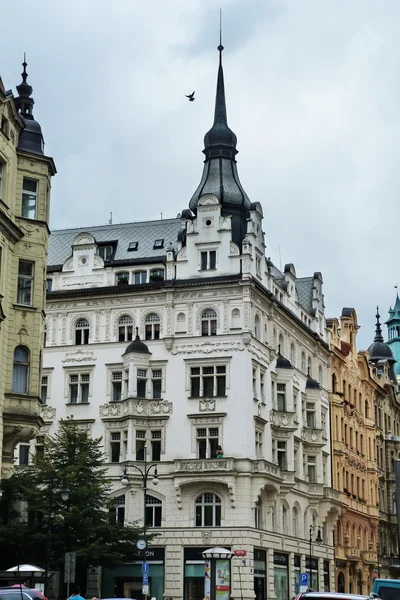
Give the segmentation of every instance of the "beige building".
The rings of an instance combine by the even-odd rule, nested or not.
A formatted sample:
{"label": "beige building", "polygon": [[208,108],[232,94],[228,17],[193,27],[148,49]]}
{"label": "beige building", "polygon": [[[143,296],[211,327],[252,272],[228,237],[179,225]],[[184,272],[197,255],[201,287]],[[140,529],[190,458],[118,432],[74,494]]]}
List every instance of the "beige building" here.
{"label": "beige building", "polygon": [[1,478],[8,478],[12,471],[14,447],[17,443],[34,437],[42,422],[40,416],[40,375],[42,351],[44,340],[44,314],[46,283],[46,264],[49,229],[50,178],[56,173],[53,159],[44,155],[44,143],[40,125],[34,119],[32,113],[33,103],[32,88],[27,82],[26,63],[23,62],[22,83],[17,88],[18,96],[14,97],[11,91],[6,91],[0,78],[0,366],[0,418]]}
{"label": "beige building", "polygon": [[378,485],[379,477],[376,446],[375,405],[376,398],[384,393],[380,380],[370,365],[368,352],[357,352],[356,338],[358,328],[356,312],[352,308],[343,308],[341,319],[331,319],[327,323],[331,336],[332,364],[332,457],[333,487],[340,493],[341,507],[341,516],[335,528],[335,569],[336,591],[350,593],[369,593],[378,570],[379,527],[379,502]]}

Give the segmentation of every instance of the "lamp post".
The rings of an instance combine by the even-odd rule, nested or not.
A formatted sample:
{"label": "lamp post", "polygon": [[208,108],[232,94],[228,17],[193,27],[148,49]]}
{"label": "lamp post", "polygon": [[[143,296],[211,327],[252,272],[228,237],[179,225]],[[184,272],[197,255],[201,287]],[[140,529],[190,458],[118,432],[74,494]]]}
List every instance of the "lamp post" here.
{"label": "lamp post", "polygon": [[[309,532],[309,587],[312,588],[312,552],[313,534],[315,529],[318,527],[314,525],[310,525]],[[323,541],[320,528],[318,528],[318,531],[317,536],[315,540],[315,543],[319,544],[323,543]]]}
{"label": "lamp post", "polygon": [[[234,553],[224,547],[215,547],[204,551],[202,554],[203,558],[210,561],[210,569],[205,568],[205,584],[204,593],[205,597],[210,596],[211,600],[216,600],[216,591],[218,590],[219,594],[218,595],[219,600],[229,600],[231,596],[231,583],[230,585],[231,576],[230,561]],[[225,567],[228,560],[229,562],[228,568]]]}
{"label": "lamp post", "polygon": [[[144,465],[143,469],[135,465],[129,465],[129,467],[135,469],[140,475],[142,479],[143,499],[143,532],[145,536],[146,530],[146,502],[147,486],[148,478],[152,469],[154,469],[152,483],[156,486],[159,482],[157,469],[157,465],[153,464],[147,465],[147,447],[145,444],[144,449]],[[127,472],[126,464],[121,478],[121,482],[124,486],[128,486],[130,483]]]}
{"label": "lamp post", "polygon": [[[44,595],[47,596],[48,578],[49,566],[51,547],[51,524],[53,508],[54,488],[54,478],[52,478],[49,485],[48,490],[48,500],[47,519],[46,538],[45,555],[44,586]],[[59,492],[61,498],[63,502],[67,502],[69,500],[70,492],[68,485],[67,478],[63,478],[63,487]]]}

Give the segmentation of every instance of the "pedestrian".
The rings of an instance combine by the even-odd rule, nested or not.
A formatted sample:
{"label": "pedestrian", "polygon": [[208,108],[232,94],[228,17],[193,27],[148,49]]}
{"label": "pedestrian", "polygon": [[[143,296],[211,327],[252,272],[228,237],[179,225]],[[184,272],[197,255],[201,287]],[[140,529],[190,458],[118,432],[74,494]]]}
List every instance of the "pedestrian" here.
{"label": "pedestrian", "polygon": [[74,592],[70,597],[70,600],[85,600],[80,594],[80,589],[78,588],[76,588]]}
{"label": "pedestrian", "polygon": [[216,451],[216,458],[223,458],[223,454],[224,455],[222,447],[219,445],[218,444]]}

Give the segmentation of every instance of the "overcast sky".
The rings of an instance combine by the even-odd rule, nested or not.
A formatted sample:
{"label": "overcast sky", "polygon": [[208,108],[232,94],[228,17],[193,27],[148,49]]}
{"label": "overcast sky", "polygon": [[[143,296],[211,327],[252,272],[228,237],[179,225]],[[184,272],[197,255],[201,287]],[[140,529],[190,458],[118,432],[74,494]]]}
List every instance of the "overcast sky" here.
{"label": "overcast sky", "polygon": [[[52,187],[51,228],[107,224],[112,210],[114,223],[173,217],[187,205],[199,182],[203,165],[203,136],[212,124],[218,60],[219,6],[223,12],[224,67],[229,125],[238,136],[238,167],[241,181],[251,200],[263,204],[267,252],[278,267],[293,261],[298,277],[323,272],[327,317],[339,316],[343,306],[355,307],[361,327],[357,347],[364,350],[373,339],[375,307],[380,304],[383,322],[395,297],[394,286],[399,282],[398,263],[400,120],[400,0],[113,0],[70,0],[66,2],[21,0],[1,6],[0,71],[6,90],[19,84],[23,51],[27,53],[29,82],[34,88],[34,117],[41,123],[46,143],[46,153],[54,157],[58,171]],[[196,89],[196,101],[189,104],[184,95]]]}

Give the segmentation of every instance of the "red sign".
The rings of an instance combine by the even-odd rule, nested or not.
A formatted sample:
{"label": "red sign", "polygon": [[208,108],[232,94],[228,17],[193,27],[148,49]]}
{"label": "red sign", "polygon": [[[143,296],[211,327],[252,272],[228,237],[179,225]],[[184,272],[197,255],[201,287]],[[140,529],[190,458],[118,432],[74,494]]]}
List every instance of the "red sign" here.
{"label": "red sign", "polygon": [[238,549],[240,550],[234,550],[234,555],[236,556],[243,557],[241,556],[246,556],[247,553],[246,550],[242,550]]}

